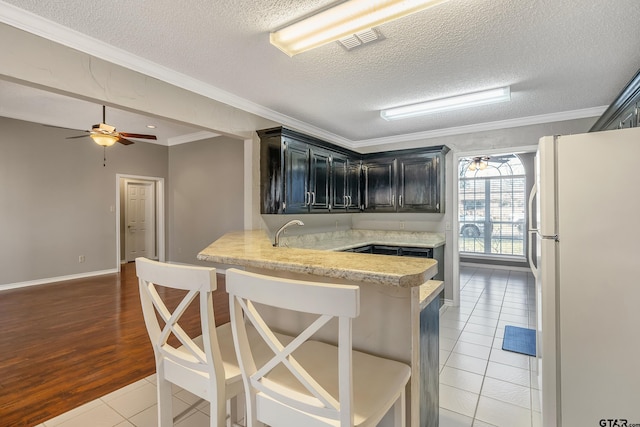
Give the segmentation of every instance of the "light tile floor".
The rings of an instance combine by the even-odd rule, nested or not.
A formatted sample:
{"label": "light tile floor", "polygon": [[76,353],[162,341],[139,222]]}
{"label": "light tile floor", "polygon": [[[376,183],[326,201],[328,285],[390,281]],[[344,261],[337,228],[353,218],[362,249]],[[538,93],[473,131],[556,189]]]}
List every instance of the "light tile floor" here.
{"label": "light tile floor", "polygon": [[[533,276],[523,272],[482,268],[460,267],[461,307],[449,307],[440,317],[440,427],[541,427],[535,358],[501,350],[505,324],[535,328],[535,297]],[[37,427],[157,427],[155,376],[151,376],[45,422]],[[208,405],[205,401],[198,404],[198,397],[176,387],[174,391],[174,413],[180,414],[175,423],[177,427],[209,427]]]}
{"label": "light tile floor", "polygon": [[535,281],[530,273],[508,270],[468,267],[460,268],[460,307],[447,307],[440,320],[440,427],[542,427],[535,358],[502,350],[502,342],[505,324],[535,329]]}
{"label": "light tile floor", "polygon": [[[155,375],[146,378],[72,410],[55,418],[51,419],[36,427],[143,427],[157,427],[157,409]],[[209,408],[208,403],[201,400],[196,396],[177,387],[173,387],[173,410],[176,415],[175,427],[209,427]]]}

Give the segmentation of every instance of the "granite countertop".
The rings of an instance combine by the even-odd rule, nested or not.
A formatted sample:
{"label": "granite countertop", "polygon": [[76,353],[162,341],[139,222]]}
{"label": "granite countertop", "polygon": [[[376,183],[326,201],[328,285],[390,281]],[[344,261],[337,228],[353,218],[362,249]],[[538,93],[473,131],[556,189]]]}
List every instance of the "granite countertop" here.
{"label": "granite countertop", "polygon": [[[264,230],[229,232],[198,253],[197,259],[222,264],[292,272],[393,286],[406,287],[420,286],[433,277],[437,271],[437,262],[431,259],[355,253],[349,252],[334,252],[341,249],[342,242],[334,241],[325,245],[315,244],[313,249],[289,247],[273,247],[271,239]],[[405,241],[401,245],[417,246],[417,240],[413,242]],[[381,244],[393,244],[388,239]],[[441,242],[434,242],[439,245],[444,243],[444,237]],[[352,242],[351,247],[360,246]]]}
{"label": "granite countertop", "polygon": [[430,280],[420,286],[419,291],[419,296],[420,310],[424,309],[427,306],[437,297],[440,291],[444,289],[444,282],[436,280]]}
{"label": "granite countertop", "polygon": [[360,230],[342,230],[341,231],[285,236],[281,237],[281,246],[312,249],[339,251],[362,246],[371,245],[382,245],[403,246],[427,248],[436,248],[445,244],[445,237],[442,233],[407,231]]}

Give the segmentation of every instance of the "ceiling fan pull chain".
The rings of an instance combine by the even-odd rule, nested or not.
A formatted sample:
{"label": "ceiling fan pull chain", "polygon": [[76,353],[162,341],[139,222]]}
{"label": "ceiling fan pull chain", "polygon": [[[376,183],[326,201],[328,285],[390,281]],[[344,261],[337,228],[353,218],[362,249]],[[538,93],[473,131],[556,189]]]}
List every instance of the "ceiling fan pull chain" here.
{"label": "ceiling fan pull chain", "polygon": [[106,148],[107,147],[103,146],[103,167],[106,167]]}

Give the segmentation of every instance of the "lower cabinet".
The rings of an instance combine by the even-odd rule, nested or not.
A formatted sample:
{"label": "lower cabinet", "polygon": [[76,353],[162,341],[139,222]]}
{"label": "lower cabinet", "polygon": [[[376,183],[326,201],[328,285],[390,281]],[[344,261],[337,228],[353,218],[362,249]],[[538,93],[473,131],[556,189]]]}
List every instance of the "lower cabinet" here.
{"label": "lower cabinet", "polygon": [[411,247],[404,246],[382,245],[366,245],[344,250],[344,252],[369,253],[396,256],[403,256],[427,258],[435,259],[438,263],[438,273],[432,278],[435,280],[444,280],[444,246],[440,246],[435,248]]}

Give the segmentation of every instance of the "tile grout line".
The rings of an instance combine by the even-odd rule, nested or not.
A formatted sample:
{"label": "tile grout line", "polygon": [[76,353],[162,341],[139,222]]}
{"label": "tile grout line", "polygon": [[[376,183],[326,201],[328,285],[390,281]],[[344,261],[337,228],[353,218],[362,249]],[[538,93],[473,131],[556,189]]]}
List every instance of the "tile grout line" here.
{"label": "tile grout line", "polygon": [[[494,332],[494,336],[492,338],[492,344],[490,352],[487,361],[481,384],[480,391],[478,395],[478,401],[476,402],[476,406],[474,412],[472,423],[472,425],[476,423],[477,415],[480,399],[482,396],[482,392],[487,374],[488,366],[491,355],[494,350],[493,344],[495,340],[496,335],[498,326],[496,325]],[[499,319],[502,312],[502,310],[504,299],[504,295],[509,284],[507,284],[503,293],[502,301],[500,309]],[[486,289],[486,285],[483,291],[483,294]],[[498,324],[499,326],[499,320],[498,318]]]}

